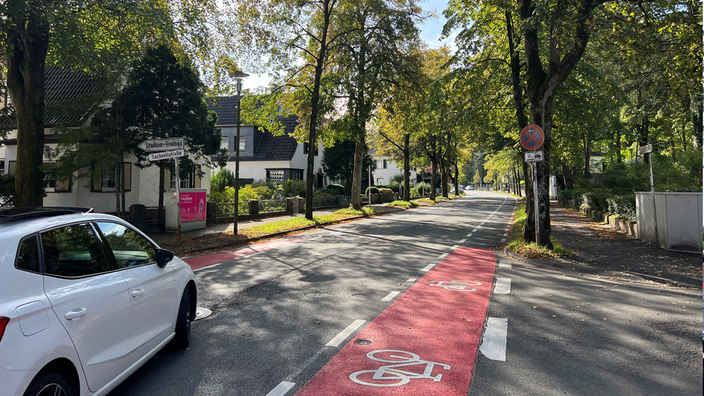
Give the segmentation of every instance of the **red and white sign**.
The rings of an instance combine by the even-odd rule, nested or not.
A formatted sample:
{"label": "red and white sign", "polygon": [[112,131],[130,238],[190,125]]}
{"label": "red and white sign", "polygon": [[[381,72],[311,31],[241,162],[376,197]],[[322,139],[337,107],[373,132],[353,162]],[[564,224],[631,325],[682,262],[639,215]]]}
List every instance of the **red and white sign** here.
{"label": "red and white sign", "polygon": [[180,192],[180,203],[181,221],[182,223],[200,221],[205,221],[206,217],[206,192]]}
{"label": "red and white sign", "polygon": [[[495,252],[491,250],[460,247],[437,265],[378,316],[334,357],[307,383],[297,392],[295,396],[344,395],[396,395],[417,396],[424,395],[467,396],[490,298],[496,262]],[[355,344],[355,340],[369,340],[369,344]]]}
{"label": "red and white sign", "polygon": [[535,150],[539,148],[543,145],[544,141],[544,134],[542,128],[536,125],[532,124],[527,126],[521,131],[520,138],[521,145],[527,150]]}

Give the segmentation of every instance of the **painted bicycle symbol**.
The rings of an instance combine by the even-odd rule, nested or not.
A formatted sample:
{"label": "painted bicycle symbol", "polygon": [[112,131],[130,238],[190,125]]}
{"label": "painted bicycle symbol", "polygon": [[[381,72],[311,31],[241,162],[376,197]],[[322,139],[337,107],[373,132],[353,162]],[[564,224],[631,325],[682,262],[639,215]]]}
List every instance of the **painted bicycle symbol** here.
{"label": "painted bicycle symbol", "polygon": [[454,280],[452,281],[431,281],[429,286],[438,286],[442,287],[446,290],[457,291],[476,291],[477,289],[471,286],[480,286],[482,283],[473,281],[465,280]]}
{"label": "painted bicycle symbol", "polygon": [[[433,379],[436,383],[441,380],[443,374],[432,375],[433,370],[436,365],[441,367],[446,370],[450,370],[450,366],[445,364],[421,360],[419,355],[409,352],[397,350],[379,350],[370,352],[366,355],[369,359],[384,363],[396,363],[391,365],[382,366],[375,370],[364,370],[356,372],[350,375],[350,379],[356,383],[367,386],[382,387],[399,386],[407,384],[412,379]],[[417,365],[426,365],[422,373],[399,369]]]}

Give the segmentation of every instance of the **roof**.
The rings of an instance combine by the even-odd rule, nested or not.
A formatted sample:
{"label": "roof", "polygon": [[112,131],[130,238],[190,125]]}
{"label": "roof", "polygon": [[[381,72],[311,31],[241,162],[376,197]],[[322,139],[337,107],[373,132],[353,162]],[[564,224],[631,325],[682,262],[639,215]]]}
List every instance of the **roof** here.
{"label": "roof", "polygon": [[261,140],[258,146],[255,150],[253,161],[287,161],[292,159],[299,144],[292,135],[295,129],[298,124],[298,120],[297,116],[290,116],[288,117],[280,117],[279,119],[284,126],[284,135],[280,136],[274,136],[268,131],[264,132]]}
{"label": "roof", "polygon": [[[291,116],[287,117],[279,117],[279,121],[284,125],[284,135],[280,136],[275,136],[268,131],[258,132],[262,134],[261,139],[255,148],[254,156],[249,158],[244,158],[240,157],[240,161],[288,161],[292,159],[299,144],[293,136],[295,129],[298,124],[298,120],[297,116]],[[214,98],[208,98],[209,110],[215,111],[218,116],[217,127],[233,126],[237,126],[237,117],[236,106],[237,96],[221,96]]]}
{"label": "roof", "polygon": [[[47,66],[45,72],[45,102],[44,125],[51,126],[83,121],[88,118],[95,103],[95,95],[104,89],[106,84],[103,75],[92,75],[82,72],[77,72],[57,66]],[[12,110],[9,114],[0,118],[0,128],[7,129],[17,129],[17,119]]]}
{"label": "roof", "polygon": [[218,122],[217,126],[232,126],[237,125],[237,114],[236,110],[237,96],[219,96],[221,97],[209,98],[207,100],[209,110],[215,111],[218,116]]}

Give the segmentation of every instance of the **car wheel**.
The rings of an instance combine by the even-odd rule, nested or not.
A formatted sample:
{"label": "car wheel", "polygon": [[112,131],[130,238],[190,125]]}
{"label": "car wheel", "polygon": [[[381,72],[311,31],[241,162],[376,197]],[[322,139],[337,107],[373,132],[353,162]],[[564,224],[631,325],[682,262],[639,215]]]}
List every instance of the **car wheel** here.
{"label": "car wheel", "polygon": [[191,304],[190,293],[186,290],[185,290],[181,301],[178,315],[175,330],[175,336],[172,342],[173,346],[178,349],[184,349],[188,347],[190,342],[190,337],[191,323],[192,321],[190,305]]}
{"label": "car wheel", "polygon": [[74,386],[64,377],[56,372],[48,371],[44,372],[41,372],[32,382],[24,394],[24,396],[78,396],[78,393]]}

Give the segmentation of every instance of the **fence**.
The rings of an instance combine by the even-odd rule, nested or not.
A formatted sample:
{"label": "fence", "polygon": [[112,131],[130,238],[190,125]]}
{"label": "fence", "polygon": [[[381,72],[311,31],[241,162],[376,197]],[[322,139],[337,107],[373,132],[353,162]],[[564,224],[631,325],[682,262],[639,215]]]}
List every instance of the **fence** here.
{"label": "fence", "polygon": [[[234,203],[215,203],[215,217],[219,219],[220,218],[234,217]],[[240,203],[238,210],[238,216],[249,215],[249,205],[246,203]]]}
{"label": "fence", "polygon": [[268,213],[282,211],[286,211],[286,199],[277,199],[273,200],[258,200],[258,213]]}

